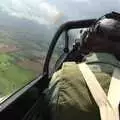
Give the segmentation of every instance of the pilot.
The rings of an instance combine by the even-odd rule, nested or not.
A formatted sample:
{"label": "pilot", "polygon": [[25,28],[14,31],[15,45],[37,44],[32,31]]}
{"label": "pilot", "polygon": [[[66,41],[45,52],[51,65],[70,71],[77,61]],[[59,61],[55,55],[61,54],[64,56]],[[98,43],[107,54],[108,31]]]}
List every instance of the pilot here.
{"label": "pilot", "polygon": [[[62,67],[59,71],[55,72],[49,84],[49,90],[48,94],[50,98],[49,105],[51,113],[51,119],[54,120],[100,120],[105,117],[104,110],[103,111],[102,116],[101,114],[99,106],[100,96],[102,100],[102,98],[101,93],[97,92],[97,88],[102,87],[101,88],[101,92],[103,89],[103,92],[105,97],[107,99],[112,76],[115,68],[120,69],[120,15],[117,13],[112,12],[112,13],[107,14],[99,19],[91,26],[87,32],[86,38],[82,42],[81,51],[82,51],[88,54],[84,57],[84,61],[82,63],[68,62],[63,63]],[[89,76],[89,71],[90,71],[97,80],[98,81],[95,81],[99,83],[98,87],[96,87],[96,83],[91,84],[92,88],[89,86],[85,77],[89,77],[88,81],[93,77],[90,77]],[[89,69],[87,72],[84,66],[87,66],[87,70]],[[106,118],[103,120],[112,120],[107,118]],[[88,76],[85,75],[85,71],[87,75]],[[99,99],[98,101],[97,103],[97,99]],[[81,70],[80,69],[79,67],[81,67]],[[82,64],[83,66],[80,65]],[[93,89],[95,90],[90,90]],[[118,119],[113,119],[116,120]]]}

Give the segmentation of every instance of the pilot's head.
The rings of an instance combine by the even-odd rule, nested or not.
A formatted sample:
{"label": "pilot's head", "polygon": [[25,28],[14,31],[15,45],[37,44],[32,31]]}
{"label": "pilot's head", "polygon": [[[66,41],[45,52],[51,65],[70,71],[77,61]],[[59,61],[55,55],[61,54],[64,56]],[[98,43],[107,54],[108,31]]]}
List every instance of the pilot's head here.
{"label": "pilot's head", "polygon": [[83,46],[89,50],[89,51],[98,52],[105,52],[112,53],[117,55],[119,54],[120,56],[120,14],[113,12],[108,14],[107,14],[96,21],[89,30],[87,36],[86,40],[84,41],[83,42]]}

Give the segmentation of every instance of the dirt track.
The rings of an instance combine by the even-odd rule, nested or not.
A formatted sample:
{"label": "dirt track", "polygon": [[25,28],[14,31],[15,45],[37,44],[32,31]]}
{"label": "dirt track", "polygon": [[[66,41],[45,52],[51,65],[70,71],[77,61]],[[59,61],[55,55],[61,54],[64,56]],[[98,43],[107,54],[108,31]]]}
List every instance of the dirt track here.
{"label": "dirt track", "polygon": [[16,45],[11,44],[7,45],[2,43],[0,43],[0,53],[5,53],[16,52],[20,50],[20,49],[15,46]]}
{"label": "dirt track", "polygon": [[29,60],[26,60],[22,61],[18,61],[17,64],[23,68],[30,70],[32,70],[38,73],[42,73],[43,68],[43,64],[39,63],[40,62],[36,62]]}

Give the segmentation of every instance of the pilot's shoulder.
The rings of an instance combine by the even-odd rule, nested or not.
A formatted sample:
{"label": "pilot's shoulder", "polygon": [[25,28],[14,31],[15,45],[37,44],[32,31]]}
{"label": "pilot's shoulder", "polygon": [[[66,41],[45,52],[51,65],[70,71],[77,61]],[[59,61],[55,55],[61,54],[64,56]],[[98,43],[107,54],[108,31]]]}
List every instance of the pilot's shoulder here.
{"label": "pilot's shoulder", "polygon": [[80,72],[81,73],[79,69],[78,64],[74,62],[65,62],[65,64],[64,62],[61,70],[62,72],[62,76],[65,77],[69,77],[80,76]]}
{"label": "pilot's shoulder", "polygon": [[62,66],[62,69],[69,67],[75,67],[77,65],[76,62],[64,62]]}
{"label": "pilot's shoulder", "polygon": [[64,62],[61,69],[57,71],[53,74],[52,79],[51,81],[55,81],[53,82],[57,81],[58,82],[64,79],[68,79],[74,76],[76,76],[76,74],[80,75],[80,70],[79,72],[78,65],[74,62]]}

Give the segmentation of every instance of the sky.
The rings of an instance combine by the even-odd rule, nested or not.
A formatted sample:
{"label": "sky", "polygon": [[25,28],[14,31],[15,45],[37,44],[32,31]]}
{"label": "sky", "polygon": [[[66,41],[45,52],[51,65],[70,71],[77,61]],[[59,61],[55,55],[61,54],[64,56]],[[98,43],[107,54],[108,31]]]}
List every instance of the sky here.
{"label": "sky", "polygon": [[5,12],[12,16],[15,16],[19,18],[31,20],[41,24],[55,24],[58,22],[63,22],[63,17],[65,21],[69,20],[84,19],[90,18],[99,17],[104,14],[108,12],[115,11],[120,12],[120,0],[1,0],[0,3],[0,10]]}

